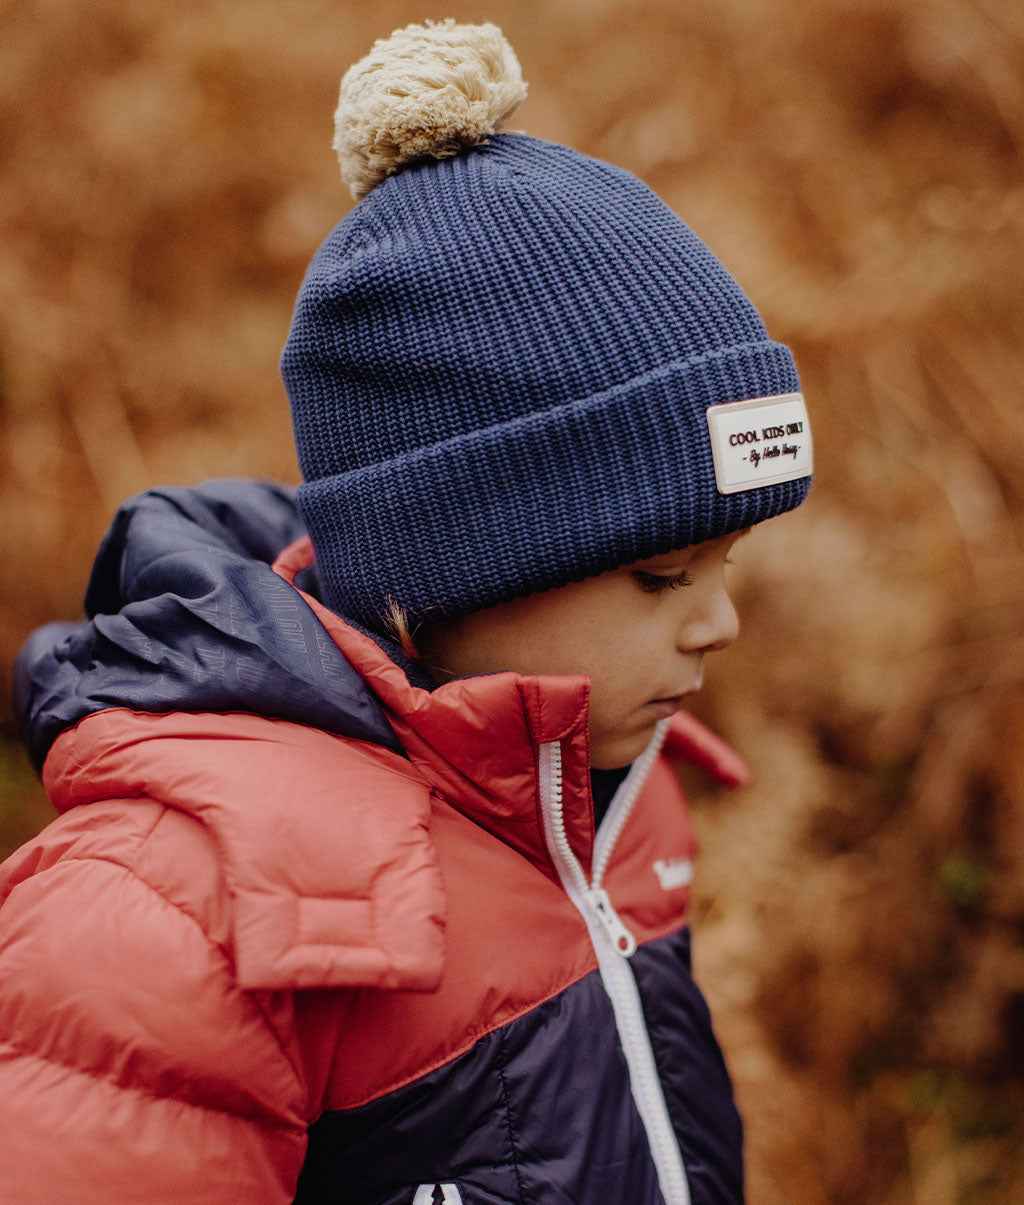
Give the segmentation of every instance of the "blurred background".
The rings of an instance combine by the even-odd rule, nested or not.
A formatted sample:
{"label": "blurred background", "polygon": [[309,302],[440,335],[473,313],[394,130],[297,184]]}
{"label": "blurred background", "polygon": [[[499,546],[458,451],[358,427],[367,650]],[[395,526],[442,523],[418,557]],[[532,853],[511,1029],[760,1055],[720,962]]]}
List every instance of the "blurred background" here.
{"label": "blurred background", "polygon": [[430,16],[499,22],[518,51],[531,91],[514,124],[638,172],[714,248],[758,304],[774,336],[795,348],[815,426],[818,475],[809,503],[745,540],[734,571],[744,635],[716,664],[696,709],[744,752],[757,775],[752,789],[728,795],[692,783],[704,855],[695,914],[697,974],[710,1000],[747,1122],[752,1205],[1024,1202],[1024,8],[1018,0],[515,0],[500,5],[447,0],[442,9],[378,0],[0,0],[0,640],[3,669],[0,855],[37,831],[51,812],[19,749],[8,699],[12,657],[33,625],[78,614],[94,548],[119,501],[146,486],[236,473],[298,479],[277,360],[297,286],[314,247],[351,204],[330,151],[332,113],[341,72],[391,28]]}

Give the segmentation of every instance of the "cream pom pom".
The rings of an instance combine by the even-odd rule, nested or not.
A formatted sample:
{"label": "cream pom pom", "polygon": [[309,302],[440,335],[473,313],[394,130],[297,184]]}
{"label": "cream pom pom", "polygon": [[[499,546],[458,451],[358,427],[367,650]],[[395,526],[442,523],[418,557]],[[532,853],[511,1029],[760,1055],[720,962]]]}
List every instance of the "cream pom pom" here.
{"label": "cream pom pom", "polygon": [[460,24],[450,20],[407,26],[376,42],[369,54],[350,68],[342,79],[333,142],[345,181],[356,199],[366,195],[382,180],[418,158],[454,156],[462,147],[478,144],[502,129],[527,92],[516,55],[497,26]]}

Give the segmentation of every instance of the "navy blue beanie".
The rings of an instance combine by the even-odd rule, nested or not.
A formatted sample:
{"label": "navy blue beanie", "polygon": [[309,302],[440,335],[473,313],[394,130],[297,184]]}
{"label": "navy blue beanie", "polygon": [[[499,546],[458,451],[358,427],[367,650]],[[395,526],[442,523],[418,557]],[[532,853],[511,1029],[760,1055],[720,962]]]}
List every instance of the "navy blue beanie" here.
{"label": "navy blue beanie", "polygon": [[[297,491],[328,605],[374,629],[394,602],[414,621],[468,613],[733,532],[797,506],[810,486],[810,448],[794,361],[788,348],[771,340],[754,306],[708,248],[636,176],[571,150],[520,134],[497,133],[475,146],[448,145],[390,170],[329,235],[313,259],[300,291],[282,362],[304,482]],[[714,450],[712,415],[728,417]]]}

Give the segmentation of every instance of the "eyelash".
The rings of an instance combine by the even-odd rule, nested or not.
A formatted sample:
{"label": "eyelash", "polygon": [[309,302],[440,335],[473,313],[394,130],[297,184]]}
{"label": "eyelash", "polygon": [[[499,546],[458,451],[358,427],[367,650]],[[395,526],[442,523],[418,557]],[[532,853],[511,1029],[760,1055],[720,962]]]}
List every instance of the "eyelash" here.
{"label": "eyelash", "polygon": [[668,589],[674,589],[691,585],[693,581],[692,577],[684,570],[676,574],[665,576],[638,571],[634,573],[634,577],[645,592],[652,594],[656,594]]}

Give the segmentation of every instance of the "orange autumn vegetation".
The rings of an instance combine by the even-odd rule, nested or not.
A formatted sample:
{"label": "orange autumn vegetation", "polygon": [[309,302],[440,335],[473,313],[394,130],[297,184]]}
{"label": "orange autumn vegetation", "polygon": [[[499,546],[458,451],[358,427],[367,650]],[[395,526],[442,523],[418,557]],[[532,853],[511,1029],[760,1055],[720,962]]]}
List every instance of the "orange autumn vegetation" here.
{"label": "orange autumn vegetation", "polygon": [[[146,485],[239,473],[297,479],[277,358],[303,268],[321,237],[351,204],[330,154],[330,120],[339,74],[381,34],[424,15],[500,20],[532,86],[515,124],[637,171],[715,248],[798,358],[815,425],[819,473],[808,505],[745,540],[735,571],[744,635],[714,668],[698,709],[752,761],[755,786],[728,797],[694,783],[704,854],[696,915],[698,975],[710,998],[746,1117],[752,1205],[946,1205],[1024,1200],[1024,234],[1024,11],[1018,0],[520,0],[499,7],[452,1],[443,13],[406,3],[358,0],[4,0],[0,74],[0,637],[5,675],[31,626],[78,613],[94,546],[119,500]],[[48,807],[18,751],[8,708],[0,757],[2,853],[47,821]]]}

